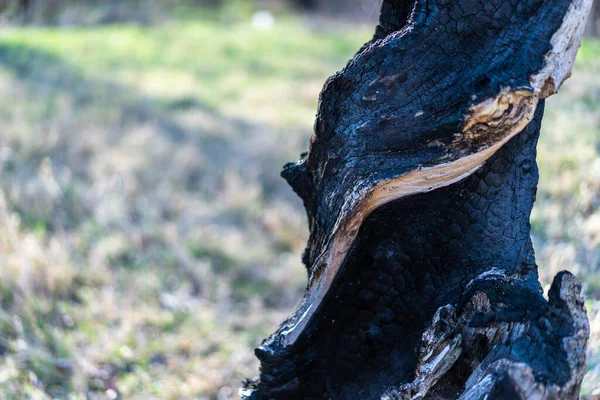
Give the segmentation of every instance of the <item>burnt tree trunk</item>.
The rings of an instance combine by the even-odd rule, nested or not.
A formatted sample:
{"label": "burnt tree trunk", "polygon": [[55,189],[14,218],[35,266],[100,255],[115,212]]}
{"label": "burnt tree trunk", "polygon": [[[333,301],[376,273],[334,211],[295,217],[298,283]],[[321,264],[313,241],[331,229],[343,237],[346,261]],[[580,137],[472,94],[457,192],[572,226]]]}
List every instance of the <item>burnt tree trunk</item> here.
{"label": "burnt tree trunk", "polygon": [[566,271],[557,276],[545,300],[540,286],[530,235],[530,213],[535,199],[538,176],[535,153],[546,97],[555,93],[570,73],[592,0],[386,0],[382,6],[380,22],[373,40],[365,45],[341,72],[328,79],[322,92],[310,150],[299,162],[287,165],[282,173],[306,205],[311,236],[303,259],[309,271],[309,283],[301,307],[255,351],[262,364],[260,378],[247,382],[242,394],[249,399],[455,399],[577,399],[585,368],[585,352],[589,329],[579,281]]}

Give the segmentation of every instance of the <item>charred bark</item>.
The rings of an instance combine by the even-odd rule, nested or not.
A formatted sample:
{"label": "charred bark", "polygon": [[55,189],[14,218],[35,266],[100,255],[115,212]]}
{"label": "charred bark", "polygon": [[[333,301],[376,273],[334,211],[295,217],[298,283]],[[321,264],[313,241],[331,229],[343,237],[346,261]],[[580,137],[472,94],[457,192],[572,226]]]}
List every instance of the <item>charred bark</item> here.
{"label": "charred bark", "polygon": [[317,399],[520,398],[577,399],[585,367],[585,350],[589,329],[578,280],[565,271],[556,277],[547,301],[540,287],[530,235],[529,219],[537,188],[536,145],[540,130],[545,98],[555,93],[569,75],[592,0],[384,0],[375,37],[361,49],[344,70],[330,78],[322,91],[310,150],[299,162],[286,165],[283,175],[304,202],[311,232],[304,259],[310,278],[302,306],[255,351],[261,362],[261,378],[247,383],[242,395],[252,399]]}

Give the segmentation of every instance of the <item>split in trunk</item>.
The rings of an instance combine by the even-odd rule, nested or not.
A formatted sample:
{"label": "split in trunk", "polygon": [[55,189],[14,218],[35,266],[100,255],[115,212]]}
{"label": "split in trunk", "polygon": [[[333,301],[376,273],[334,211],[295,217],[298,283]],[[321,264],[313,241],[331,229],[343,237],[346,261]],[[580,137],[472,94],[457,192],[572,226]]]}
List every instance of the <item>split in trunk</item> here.
{"label": "split in trunk", "polygon": [[589,329],[578,281],[566,272],[556,277],[547,301],[543,297],[531,242],[529,217],[535,198],[538,176],[535,156],[545,98],[555,93],[570,74],[592,0],[384,0],[375,37],[360,50],[343,71],[328,79],[322,92],[310,150],[299,162],[285,166],[283,175],[303,200],[309,218],[310,236],[304,259],[310,279],[301,308],[255,351],[262,363],[260,379],[246,384],[243,395],[253,399],[284,399],[467,398],[577,398],[585,367],[585,350]]}

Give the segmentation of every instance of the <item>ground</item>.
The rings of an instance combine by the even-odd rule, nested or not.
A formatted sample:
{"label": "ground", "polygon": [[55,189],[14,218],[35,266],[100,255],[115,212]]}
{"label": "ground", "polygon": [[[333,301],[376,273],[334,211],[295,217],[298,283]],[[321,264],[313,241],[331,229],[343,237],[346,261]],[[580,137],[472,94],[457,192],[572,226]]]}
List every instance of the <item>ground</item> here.
{"label": "ground", "polygon": [[[226,399],[236,397],[241,380],[259,372],[253,350],[299,302],[307,279],[299,258],[308,233],[302,205],[278,174],[282,166],[307,148],[320,87],[368,39],[373,28],[370,24],[317,21],[298,16],[276,15],[273,27],[267,15],[257,17],[236,8],[217,12],[183,10],[153,27],[127,24],[81,28],[3,28],[0,32],[0,237],[0,393],[6,399]],[[583,280],[593,330],[584,393],[589,396],[600,387],[600,79],[600,40],[586,40],[572,76],[560,93],[549,101],[539,151],[541,183],[532,223],[540,274],[545,285],[562,269],[570,269]]]}

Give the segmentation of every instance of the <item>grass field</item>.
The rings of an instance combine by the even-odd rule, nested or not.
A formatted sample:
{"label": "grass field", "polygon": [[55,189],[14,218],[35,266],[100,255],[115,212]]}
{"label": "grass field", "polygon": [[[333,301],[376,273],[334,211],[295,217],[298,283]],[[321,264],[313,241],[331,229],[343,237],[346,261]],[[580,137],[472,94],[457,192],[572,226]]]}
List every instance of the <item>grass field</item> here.
{"label": "grass field", "polygon": [[[305,272],[299,260],[307,234],[301,203],[278,175],[282,165],[307,148],[320,87],[368,38],[373,27],[309,22],[300,17],[279,16],[271,30],[253,30],[248,16],[184,11],[156,26],[117,25],[83,28],[1,28],[0,35],[0,214],[0,394],[6,399],[227,399],[236,397],[241,379],[258,374],[253,349],[297,304],[305,286]],[[549,102],[539,154],[541,184],[533,220],[533,232],[542,278],[546,285],[561,268],[573,271],[584,281],[593,333],[584,392],[589,395],[600,386],[600,69],[600,41],[585,41],[572,80]]]}

